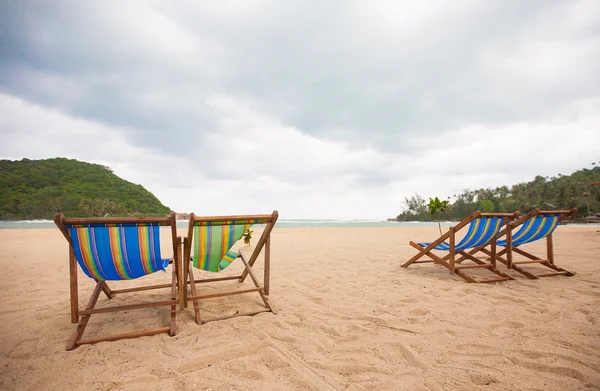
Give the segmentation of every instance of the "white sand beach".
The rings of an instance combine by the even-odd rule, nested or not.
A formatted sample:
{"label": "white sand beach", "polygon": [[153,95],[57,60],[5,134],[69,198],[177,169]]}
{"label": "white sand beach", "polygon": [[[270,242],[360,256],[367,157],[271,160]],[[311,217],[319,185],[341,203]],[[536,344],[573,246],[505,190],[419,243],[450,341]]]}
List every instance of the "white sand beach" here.
{"label": "white sand beach", "polygon": [[[556,264],[577,274],[572,277],[555,277],[530,280],[499,265],[516,280],[493,284],[470,284],[437,265],[429,264],[399,267],[416,252],[407,242],[438,238],[437,227],[349,228],[275,228],[272,235],[271,299],[279,313],[267,313],[196,325],[191,307],[177,313],[177,335],[170,338],[167,334],[81,346],[71,352],[64,349],[76,325],[70,323],[69,301],[68,244],[58,229],[0,230],[0,286],[3,294],[0,309],[0,390],[482,390],[600,390],[600,234],[598,227],[559,226],[553,237]],[[164,307],[92,316],[85,336],[131,331],[168,324],[168,308]],[[258,294],[203,300],[200,307],[204,317],[229,315],[261,307]],[[115,304],[167,297],[169,289],[118,296],[110,301]],[[84,306],[95,284],[80,272],[80,304]],[[170,272],[145,277],[145,281],[170,282]],[[530,244],[529,250],[545,253],[545,241]],[[162,251],[169,256],[168,232],[164,232]],[[109,301],[102,295],[98,305],[104,305]],[[239,260],[231,267],[240,270]]]}

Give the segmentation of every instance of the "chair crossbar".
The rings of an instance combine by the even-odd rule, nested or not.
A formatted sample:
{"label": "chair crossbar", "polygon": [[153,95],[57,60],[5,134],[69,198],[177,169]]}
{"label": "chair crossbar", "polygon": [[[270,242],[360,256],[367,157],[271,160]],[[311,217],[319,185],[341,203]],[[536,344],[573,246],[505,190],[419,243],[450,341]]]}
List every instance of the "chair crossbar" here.
{"label": "chair crossbar", "polygon": [[242,294],[255,292],[264,291],[264,287],[260,286],[255,288],[242,289],[233,291],[221,292],[209,294],[188,296],[188,301],[192,301],[196,300],[214,298]]}
{"label": "chair crossbar", "polygon": [[477,264],[473,265],[464,265],[456,266],[456,269],[462,270],[465,269],[487,268],[491,268],[493,266],[490,264]]}
{"label": "chair crossbar", "polygon": [[145,303],[117,306],[104,307],[100,308],[96,308],[81,310],[78,312],[82,315],[87,315],[103,313],[107,313],[117,311],[126,311],[134,309],[149,308],[165,306],[172,306],[178,304],[178,300],[174,299],[173,300]]}
{"label": "chair crossbar", "polygon": [[521,261],[516,261],[518,262],[513,261],[512,263],[513,265],[530,264],[541,263],[545,263],[549,262],[549,260],[535,259],[537,260]]}

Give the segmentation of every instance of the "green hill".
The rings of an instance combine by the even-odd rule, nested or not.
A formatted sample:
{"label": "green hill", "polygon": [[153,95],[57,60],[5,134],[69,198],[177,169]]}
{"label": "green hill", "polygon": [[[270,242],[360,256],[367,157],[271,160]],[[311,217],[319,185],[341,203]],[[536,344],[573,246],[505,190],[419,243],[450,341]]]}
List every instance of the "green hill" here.
{"label": "green hill", "polygon": [[114,216],[133,216],[137,215],[154,216],[170,214],[170,208],[166,207],[151,193],[142,187],[124,180],[113,174],[109,167],[63,158],[54,158],[43,160],[34,160],[24,159],[20,161],[0,160],[0,220],[39,219],[52,219],[55,213],[61,212],[70,217],[95,217],[107,215]]}

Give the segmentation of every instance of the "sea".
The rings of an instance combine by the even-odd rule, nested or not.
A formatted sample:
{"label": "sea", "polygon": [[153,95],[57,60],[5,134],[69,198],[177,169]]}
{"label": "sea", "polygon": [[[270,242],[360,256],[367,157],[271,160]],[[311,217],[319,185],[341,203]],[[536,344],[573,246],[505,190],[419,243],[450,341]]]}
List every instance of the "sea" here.
{"label": "sea", "polygon": [[[406,221],[402,222],[379,220],[345,220],[293,219],[287,220],[283,219],[279,219],[276,224],[276,228],[375,228],[412,227],[429,227],[438,226],[437,222]],[[0,221],[0,229],[40,229],[57,228],[52,220],[22,220],[20,221]],[[458,224],[454,221],[443,221],[439,224],[443,227],[449,227]],[[178,228],[186,228],[188,225],[188,220],[178,220],[177,223]],[[600,224],[576,224],[569,223],[568,226],[600,226]]]}
{"label": "sea", "polygon": [[[276,224],[275,228],[347,228],[394,227],[400,227],[437,226],[437,222],[400,222],[380,220],[343,220],[293,219],[287,220],[283,219],[279,219]],[[0,229],[38,229],[57,228],[52,220],[22,220],[20,221],[0,221]],[[178,228],[186,228],[188,225],[188,220],[178,220],[177,223]],[[441,226],[453,226],[457,222],[441,222]]]}

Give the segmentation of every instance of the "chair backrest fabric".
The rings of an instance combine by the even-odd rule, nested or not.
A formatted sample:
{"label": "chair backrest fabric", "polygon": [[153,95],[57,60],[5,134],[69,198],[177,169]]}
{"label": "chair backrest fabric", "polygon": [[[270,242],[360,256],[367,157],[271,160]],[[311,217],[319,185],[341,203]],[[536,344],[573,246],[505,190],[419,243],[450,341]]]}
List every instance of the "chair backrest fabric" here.
{"label": "chair backrest fabric", "polygon": [[[554,231],[560,222],[560,215],[549,215],[539,214],[541,215],[536,215],[527,220],[522,224],[517,232],[512,235],[512,245],[516,246],[532,242],[546,237]],[[505,247],[507,243],[505,239],[497,241],[497,245]]]}
{"label": "chair backrest fabric", "polygon": [[237,252],[231,250],[232,247],[253,224],[262,224],[263,220],[255,219],[250,220],[199,221],[194,224],[193,243],[194,249],[192,259],[194,267],[207,271],[214,272],[220,272],[229,266],[239,255]]}
{"label": "chair backrest fabric", "polygon": [[87,276],[96,280],[132,280],[165,269],[169,263],[169,259],[161,259],[160,242],[160,228],[158,224],[148,223],[127,223],[117,224],[93,224],[65,225],[71,237],[73,248],[77,261]]}
{"label": "chair backrest fabric", "polygon": [[[460,251],[471,248],[474,248],[484,244],[491,240],[500,230],[503,225],[504,219],[503,217],[494,217],[480,216],[471,221],[468,227],[467,234],[463,237],[459,243],[455,245],[455,250]],[[434,247],[433,249],[449,251],[451,246],[446,242],[443,242]],[[432,243],[419,243],[420,246],[425,248]]]}

